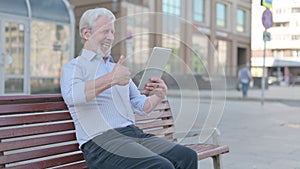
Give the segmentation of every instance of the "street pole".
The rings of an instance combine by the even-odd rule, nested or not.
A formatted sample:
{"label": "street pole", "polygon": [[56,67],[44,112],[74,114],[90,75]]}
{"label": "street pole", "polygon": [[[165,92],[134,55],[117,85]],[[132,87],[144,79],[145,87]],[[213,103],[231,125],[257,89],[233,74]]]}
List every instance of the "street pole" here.
{"label": "street pole", "polygon": [[[261,97],[261,104],[263,107],[264,103],[264,99],[265,85],[265,65],[266,49],[266,43],[267,39],[265,38],[264,38],[264,45],[263,60],[262,76],[261,85],[261,90],[262,88]],[[266,29],[264,32],[265,35],[266,31]]]}
{"label": "street pole", "polygon": [[[262,107],[264,104],[264,100],[265,84],[266,79],[265,76],[265,66],[266,48],[266,41],[270,41],[271,40],[270,36],[271,36],[269,32],[267,32],[267,29],[271,27],[272,27],[273,23],[273,19],[272,12],[267,8],[266,8],[262,15],[262,21],[264,28],[265,26],[265,31],[263,32],[264,48],[263,59],[263,63],[261,85],[262,90],[261,97],[261,103]],[[272,0],[262,0],[262,4],[267,5],[267,7],[271,7],[269,6],[272,5]],[[266,3],[268,4],[265,4]]]}

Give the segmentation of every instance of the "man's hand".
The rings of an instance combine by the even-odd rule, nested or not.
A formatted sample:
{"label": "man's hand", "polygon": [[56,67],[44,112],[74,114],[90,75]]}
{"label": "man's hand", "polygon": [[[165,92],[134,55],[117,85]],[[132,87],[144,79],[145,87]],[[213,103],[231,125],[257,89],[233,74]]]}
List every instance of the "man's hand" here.
{"label": "man's hand", "polygon": [[112,83],[110,84],[115,85],[119,85],[123,86],[128,84],[129,83],[131,78],[131,74],[129,70],[130,69],[122,65],[125,60],[125,57],[122,55],[121,55],[119,60],[116,64],[113,70],[112,71]]}
{"label": "man's hand", "polygon": [[166,98],[167,91],[167,87],[163,80],[158,78],[151,78],[149,84],[148,82],[145,86],[145,90],[144,90],[140,93],[147,95],[147,96],[151,95],[146,101],[144,107],[144,111],[147,113],[151,112],[161,101],[162,100]]}
{"label": "man's hand", "polygon": [[145,86],[145,90],[142,91],[142,94],[149,95],[155,95],[160,98],[163,99],[166,97],[167,93],[167,87],[163,80],[159,78],[151,78],[149,84],[148,82]]}

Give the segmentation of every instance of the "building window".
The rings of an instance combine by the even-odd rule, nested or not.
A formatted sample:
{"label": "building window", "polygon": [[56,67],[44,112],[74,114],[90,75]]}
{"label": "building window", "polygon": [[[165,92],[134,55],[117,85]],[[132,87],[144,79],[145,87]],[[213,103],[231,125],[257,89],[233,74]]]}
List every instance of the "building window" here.
{"label": "building window", "polygon": [[300,13],[300,8],[292,8],[292,13]]}
{"label": "building window", "polygon": [[180,16],[180,0],[163,0],[163,13],[166,13],[175,15]]}
{"label": "building window", "polygon": [[276,22],[272,25],[275,27],[289,27],[289,22]]}
{"label": "building window", "polygon": [[273,54],[275,57],[276,58],[283,58],[284,56],[284,51],[282,50],[275,50],[274,49]]}
{"label": "building window", "polygon": [[219,3],[216,3],[216,22],[217,26],[225,28],[227,26],[226,23],[226,17],[227,9],[225,4],[221,3],[217,2]]}
{"label": "building window", "polygon": [[205,15],[204,4],[205,6],[204,1],[205,0],[194,0],[193,9],[193,17],[194,21],[199,22],[204,22]]}
{"label": "building window", "polygon": [[192,44],[193,42],[192,50],[193,48],[192,57],[192,64],[193,72],[196,74],[207,74],[208,58],[207,59],[208,53],[209,43],[208,38],[204,35],[200,33],[194,33],[192,37]]}
{"label": "building window", "polygon": [[21,24],[10,22],[6,22],[4,26],[5,26],[5,39],[6,39],[4,47],[6,52],[11,55],[12,63],[14,64],[5,64],[4,67],[4,72],[6,72],[6,75],[21,76],[24,74],[24,62],[25,64],[24,55],[24,48],[25,42],[24,40],[20,41],[20,39],[24,39],[25,33],[23,24]]}
{"label": "building window", "polygon": [[[162,25],[163,31],[163,44],[165,47],[169,47],[172,48],[176,46],[176,49],[179,45],[179,43],[175,42],[175,39],[169,37],[176,37],[180,39],[180,20],[175,17],[174,16],[174,15],[179,16],[180,14],[180,0],[163,0],[163,14],[164,12]],[[171,14],[173,15],[168,15]]]}
{"label": "building window", "polygon": [[237,11],[237,21],[236,30],[239,32],[245,32],[245,22],[246,18],[245,13],[247,12],[243,11],[245,10],[239,9]]}
{"label": "building window", "polygon": [[[180,44],[180,28],[181,30],[180,24],[180,20],[176,17],[181,15],[180,14],[180,0],[163,0],[163,7],[162,7],[164,15],[163,16],[162,27],[163,31],[162,38],[162,46],[167,48],[171,48],[172,50],[172,54],[176,55],[174,56],[179,56]],[[177,68],[180,67],[180,63],[178,59],[171,57],[170,60],[169,65],[167,65],[166,70],[175,73],[180,73],[181,70]]]}
{"label": "building window", "polygon": [[296,57],[296,58],[300,57],[300,50],[292,50],[292,57]]}
{"label": "building window", "polygon": [[[54,93],[59,92],[59,83],[60,77],[62,70],[63,65],[70,59],[70,27],[66,25],[60,25],[43,21],[33,20],[31,23],[31,29],[33,33],[31,35],[31,53],[30,57],[31,79],[31,93],[41,93],[39,92],[48,93]],[[47,61],[44,59],[47,58]]]}
{"label": "building window", "polygon": [[218,40],[218,63],[215,64],[220,64],[220,66],[225,68],[226,64],[227,56],[227,41],[222,40]]}
{"label": "building window", "polygon": [[300,27],[300,20],[297,20],[295,24],[297,26],[295,27]]}
{"label": "building window", "polygon": [[300,40],[300,35],[292,35],[292,40]]}
{"label": "building window", "polygon": [[289,35],[273,35],[272,37],[271,35],[271,40],[276,40],[280,41],[287,40],[291,40],[291,36]]}

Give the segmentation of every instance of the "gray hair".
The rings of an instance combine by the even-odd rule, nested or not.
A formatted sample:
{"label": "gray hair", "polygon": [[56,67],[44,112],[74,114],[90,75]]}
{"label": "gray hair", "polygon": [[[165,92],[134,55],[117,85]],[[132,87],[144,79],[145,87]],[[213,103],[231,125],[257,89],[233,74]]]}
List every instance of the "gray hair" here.
{"label": "gray hair", "polygon": [[105,8],[96,8],[94,9],[90,9],[84,12],[82,16],[81,17],[79,24],[79,33],[81,38],[81,42],[84,43],[85,41],[84,36],[83,38],[82,31],[83,29],[87,29],[92,30],[94,25],[95,20],[102,16],[106,16],[113,20],[113,23],[116,19],[113,13],[109,10]]}

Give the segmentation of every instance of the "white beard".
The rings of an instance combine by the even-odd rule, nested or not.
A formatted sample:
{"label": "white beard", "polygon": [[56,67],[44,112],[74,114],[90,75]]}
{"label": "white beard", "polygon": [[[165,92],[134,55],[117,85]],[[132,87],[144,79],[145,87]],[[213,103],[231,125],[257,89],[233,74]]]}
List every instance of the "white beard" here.
{"label": "white beard", "polygon": [[110,55],[112,46],[110,46],[108,50],[104,52],[105,51],[102,51],[101,47],[97,47],[96,53],[101,56],[103,57],[106,56]]}

